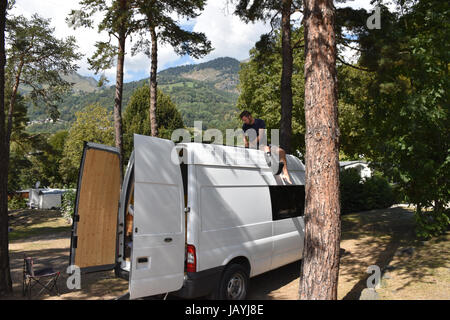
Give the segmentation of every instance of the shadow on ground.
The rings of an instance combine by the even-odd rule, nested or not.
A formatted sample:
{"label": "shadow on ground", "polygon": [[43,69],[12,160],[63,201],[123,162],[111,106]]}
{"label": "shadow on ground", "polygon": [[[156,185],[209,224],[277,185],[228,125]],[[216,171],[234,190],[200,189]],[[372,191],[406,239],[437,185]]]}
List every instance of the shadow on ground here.
{"label": "shadow on ground", "polygon": [[[397,291],[407,291],[413,283],[424,283],[433,282],[428,278],[437,270],[448,268],[449,261],[448,257],[450,242],[450,233],[426,242],[416,240],[414,231],[415,225],[412,211],[404,208],[391,208],[383,210],[376,210],[346,215],[342,216],[342,234],[339,285],[339,299],[358,299],[362,290],[366,288],[366,281],[369,276],[366,272],[369,265],[378,265],[383,273],[395,273],[395,278],[400,277],[407,279],[395,286]],[[37,299],[113,299],[122,295],[128,290],[128,284],[125,280],[116,278],[113,271],[86,274],[82,276],[81,290],[68,290],[66,283],[68,276],[65,272],[69,264],[70,232],[65,231],[31,238],[15,240],[10,243],[10,258],[14,295],[6,299],[27,299],[22,296],[22,278],[23,256],[25,252],[36,260],[36,268],[51,266],[62,273],[58,283],[61,295],[57,296],[44,294],[32,298]],[[265,299],[297,299],[300,266],[300,262],[296,262],[250,279],[249,300]],[[28,223],[27,221],[43,222],[44,218],[16,216],[16,223]],[[424,291],[423,295],[430,295],[430,291]],[[46,219],[54,219],[51,215]]]}
{"label": "shadow on ground", "polygon": [[[365,273],[371,264],[380,267],[382,280],[387,273],[395,270],[396,277],[403,276],[409,280],[403,284],[403,288],[413,283],[427,282],[426,276],[433,274],[433,269],[447,266],[449,261],[444,248],[432,245],[432,242],[419,241],[415,236],[415,221],[412,211],[404,208],[392,208],[384,210],[374,210],[346,216],[342,220],[342,243],[353,244],[351,252],[341,258],[340,275],[343,279],[360,279],[349,288],[341,299],[352,300],[359,298],[363,289],[367,288],[367,279],[371,274]],[[437,238],[432,241],[448,243],[448,234]]]}

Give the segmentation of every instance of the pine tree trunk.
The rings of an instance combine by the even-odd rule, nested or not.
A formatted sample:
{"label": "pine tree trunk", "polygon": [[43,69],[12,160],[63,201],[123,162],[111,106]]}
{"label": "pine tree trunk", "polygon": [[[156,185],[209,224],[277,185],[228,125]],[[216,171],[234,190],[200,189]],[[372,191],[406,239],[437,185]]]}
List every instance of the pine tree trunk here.
{"label": "pine tree trunk", "polygon": [[7,125],[6,131],[5,146],[8,152],[8,159],[9,157],[10,137],[11,137],[13,121],[14,109],[17,96],[18,88],[19,88],[20,80],[21,75],[24,64],[24,58],[22,57],[18,66],[14,84],[12,91],[12,93],[10,99],[10,103],[8,112]]}
{"label": "pine tree trunk", "polygon": [[122,104],[123,82],[124,59],[125,57],[125,32],[121,32],[119,35],[119,47],[117,63],[116,76],[116,83],[114,111],[115,142],[116,147],[119,149],[120,155],[120,165],[121,173],[123,170],[123,141],[122,118]]}
{"label": "pine tree trunk", "polygon": [[2,0],[0,4],[0,296],[12,293],[12,284],[10,272],[8,241],[8,207],[7,188],[8,176],[9,154],[9,142],[7,145],[7,138],[5,124],[5,106],[4,101],[5,73],[6,56],[5,55],[5,26],[7,1]]}
{"label": "pine tree trunk", "polygon": [[280,146],[288,153],[290,153],[292,130],[292,107],[293,103],[292,96],[292,84],[291,86],[293,67],[293,60],[291,42],[291,29],[290,20],[292,0],[283,0],[282,5],[282,64],[281,87],[281,110],[280,133]]}
{"label": "pine tree trunk", "polygon": [[305,159],[306,173],[305,235],[305,241],[300,276],[299,299],[337,299],[337,291],[339,267],[340,227],[339,164],[339,139],[337,97],[336,47],[334,28],[335,12],[332,0],[305,0],[304,16],[305,38],[305,87],[306,149]]}
{"label": "pine tree trunk", "polygon": [[154,27],[150,28],[151,36],[151,40],[152,44],[151,51],[151,62],[150,85],[150,104],[149,113],[151,133],[152,136],[158,136],[158,126],[156,118],[157,98],[157,35]]}

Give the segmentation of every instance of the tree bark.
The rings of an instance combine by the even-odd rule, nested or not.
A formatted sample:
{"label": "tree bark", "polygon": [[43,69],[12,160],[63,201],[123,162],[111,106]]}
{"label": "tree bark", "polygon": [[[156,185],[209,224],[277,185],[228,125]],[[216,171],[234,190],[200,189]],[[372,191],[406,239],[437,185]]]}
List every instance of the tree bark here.
{"label": "tree bark", "polygon": [[9,160],[9,155],[10,139],[12,131],[13,119],[13,118],[15,103],[20,82],[20,79],[22,71],[24,64],[24,58],[22,57],[19,63],[17,71],[13,88],[12,93],[10,99],[10,103],[8,112],[7,127],[6,135],[5,140],[5,146],[7,150],[8,154],[8,158]]}
{"label": "tree bark", "polygon": [[337,96],[336,49],[334,26],[335,18],[335,11],[332,0],[304,0],[305,54],[305,88],[306,152],[305,156],[306,174],[305,225],[305,239],[300,276],[299,299],[337,299],[337,290],[339,267],[340,229],[339,160],[339,138]]}
{"label": "tree bark", "polygon": [[293,69],[293,60],[291,42],[291,29],[290,20],[292,0],[282,0],[282,18],[281,22],[282,34],[282,64],[281,87],[281,110],[280,133],[280,146],[288,153],[290,153],[292,130],[292,107],[293,103],[292,92],[292,85],[291,85]]}
{"label": "tree bark", "polygon": [[118,39],[119,48],[117,60],[116,79],[114,114],[115,140],[115,146],[119,149],[120,157],[120,165],[121,175],[123,178],[123,141],[122,118],[122,105],[123,83],[124,57],[125,59],[125,45],[126,35],[124,30],[119,33],[119,41]]}
{"label": "tree bark", "polygon": [[151,44],[152,42],[151,50],[151,61],[150,84],[150,104],[149,113],[151,133],[152,136],[158,136],[158,126],[156,117],[157,99],[157,35],[155,30],[155,26],[150,28],[151,36]]}
{"label": "tree bark", "polygon": [[12,293],[12,282],[10,272],[8,230],[8,208],[7,185],[8,177],[9,155],[9,146],[7,149],[7,137],[5,125],[5,106],[4,102],[5,74],[5,66],[6,62],[5,49],[5,31],[7,0],[1,0],[0,5],[0,296]]}

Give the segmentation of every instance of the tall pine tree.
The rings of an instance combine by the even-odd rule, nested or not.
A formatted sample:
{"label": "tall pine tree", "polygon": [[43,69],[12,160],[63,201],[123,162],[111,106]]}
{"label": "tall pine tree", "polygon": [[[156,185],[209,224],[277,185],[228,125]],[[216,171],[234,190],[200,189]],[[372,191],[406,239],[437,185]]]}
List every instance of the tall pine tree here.
{"label": "tall pine tree", "polygon": [[[0,292],[7,293],[11,291],[11,285],[9,271],[8,244],[7,178],[10,152],[10,140],[13,127],[14,117],[19,85],[24,84],[31,89],[29,96],[35,105],[46,108],[49,115],[54,119],[58,117],[57,103],[61,100],[63,95],[71,89],[71,84],[61,78],[61,74],[68,74],[78,69],[74,62],[81,57],[76,51],[75,39],[72,37],[62,40],[55,38],[53,34],[54,29],[50,27],[50,21],[34,14],[30,20],[22,16],[12,17],[6,20],[8,47],[6,51],[7,57],[7,69],[6,76],[1,83],[7,85],[9,94],[8,108],[6,112],[4,104],[1,111],[0,126],[1,146],[2,144],[0,167],[1,186],[0,191],[0,226],[1,230],[0,243]],[[6,16],[3,12],[1,26]],[[5,99],[1,99],[3,104]],[[3,67],[3,58],[1,58]]]}
{"label": "tall pine tree", "polygon": [[[204,10],[205,0],[168,0],[164,1],[156,0],[137,0],[137,6],[140,12],[145,18],[140,25],[141,37],[134,48],[134,52],[139,51],[145,52],[151,59],[150,82],[150,100],[149,111],[151,132],[152,136],[158,136],[158,128],[156,112],[157,104],[157,73],[158,43],[169,43],[178,55],[188,55],[195,58],[199,58],[209,53],[212,49],[211,44],[203,33],[191,32],[181,28],[177,21],[172,18],[175,13],[179,18],[193,19],[198,16],[200,11]],[[150,33],[150,42],[147,38],[148,33]]]}
{"label": "tall pine tree", "polygon": [[339,164],[339,138],[337,96],[336,50],[335,25],[335,9],[332,0],[304,0],[305,65],[305,114],[306,132],[305,136],[306,148],[305,161],[306,173],[305,216],[305,237],[299,289],[299,299],[337,299],[337,291],[339,268],[340,230]]}
{"label": "tall pine tree", "polygon": [[[113,67],[116,58],[116,80],[114,106],[115,146],[119,149],[120,155],[121,171],[123,168],[123,144],[122,111],[123,77],[126,51],[125,48],[126,40],[131,34],[137,30],[138,24],[134,17],[136,15],[134,0],[115,0],[111,2],[104,0],[83,0],[79,3],[82,9],[76,10],[72,10],[67,19],[68,24],[76,28],[80,26],[89,27],[93,26],[92,16],[99,11],[103,14],[103,19],[97,27],[99,32],[106,31],[109,35],[109,41],[99,41],[95,44],[97,49],[94,54],[88,61],[92,69],[97,73]],[[117,39],[117,46],[112,44],[112,38]]]}

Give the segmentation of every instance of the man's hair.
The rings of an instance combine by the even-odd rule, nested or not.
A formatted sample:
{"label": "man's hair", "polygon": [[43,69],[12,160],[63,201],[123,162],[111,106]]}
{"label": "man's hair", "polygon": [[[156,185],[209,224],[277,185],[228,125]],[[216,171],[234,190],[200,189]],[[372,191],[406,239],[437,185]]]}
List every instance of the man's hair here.
{"label": "man's hair", "polygon": [[239,117],[241,120],[243,117],[247,117],[251,116],[251,113],[249,111],[245,110],[243,111],[242,111]]}

